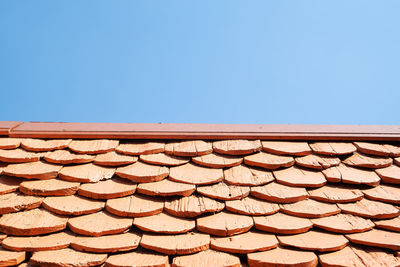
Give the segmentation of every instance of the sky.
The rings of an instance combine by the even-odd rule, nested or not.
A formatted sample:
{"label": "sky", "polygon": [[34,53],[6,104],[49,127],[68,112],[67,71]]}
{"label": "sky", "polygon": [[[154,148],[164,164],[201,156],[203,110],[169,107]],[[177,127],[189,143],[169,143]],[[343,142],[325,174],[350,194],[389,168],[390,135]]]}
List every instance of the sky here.
{"label": "sky", "polygon": [[333,1],[263,0],[236,1],[228,0],[177,1],[173,0],[114,1],[88,0],[82,1],[0,0],[0,120],[86,122],[212,123],[311,124],[400,124],[400,1],[337,0]]}

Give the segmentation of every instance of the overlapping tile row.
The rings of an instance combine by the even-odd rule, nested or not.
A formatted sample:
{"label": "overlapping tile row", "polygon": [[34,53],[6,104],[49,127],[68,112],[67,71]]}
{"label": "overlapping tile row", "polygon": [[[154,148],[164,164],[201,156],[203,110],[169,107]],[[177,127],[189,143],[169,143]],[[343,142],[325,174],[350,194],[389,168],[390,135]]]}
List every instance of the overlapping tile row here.
{"label": "overlapping tile row", "polygon": [[357,142],[297,142],[246,140],[161,142],[135,142],[112,140],[51,140],[0,138],[0,241],[0,266],[9,266],[27,263],[31,265],[54,266],[207,266],[338,266],[400,266],[400,145]]}

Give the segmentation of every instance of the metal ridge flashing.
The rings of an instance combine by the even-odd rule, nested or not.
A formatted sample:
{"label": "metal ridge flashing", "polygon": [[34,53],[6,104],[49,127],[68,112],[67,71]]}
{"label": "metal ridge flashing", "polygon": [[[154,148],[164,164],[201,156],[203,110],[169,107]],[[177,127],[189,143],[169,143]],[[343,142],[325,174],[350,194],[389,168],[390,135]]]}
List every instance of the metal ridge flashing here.
{"label": "metal ridge flashing", "polygon": [[400,141],[400,125],[305,125],[283,124],[197,124],[155,123],[80,123],[58,122],[0,122],[0,130],[4,126],[7,131],[0,131],[0,134],[7,135],[11,137],[42,138],[84,138],[88,139],[95,138],[141,139],[177,139],[181,140],[200,139],[211,139],[215,140],[232,139],[251,139],[274,140],[360,140],[383,141]]}

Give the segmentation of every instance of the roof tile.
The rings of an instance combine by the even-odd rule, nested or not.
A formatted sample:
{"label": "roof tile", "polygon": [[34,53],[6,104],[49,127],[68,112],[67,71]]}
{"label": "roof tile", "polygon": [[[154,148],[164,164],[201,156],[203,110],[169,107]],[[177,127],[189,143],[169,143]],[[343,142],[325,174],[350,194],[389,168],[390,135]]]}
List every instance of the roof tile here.
{"label": "roof tile", "polygon": [[310,146],[314,153],[324,155],[338,155],[336,156],[351,154],[357,150],[357,149],[352,143],[336,142],[318,142],[314,143],[311,143]]}
{"label": "roof tile", "polygon": [[32,162],[39,161],[40,159],[40,153],[30,152],[17,148],[18,149],[6,150],[0,150],[0,161],[10,163],[17,163]]}
{"label": "roof tile", "polygon": [[21,194],[14,192],[6,194],[0,196],[0,214],[4,214],[13,212],[17,212],[23,210],[27,210],[39,207],[44,199],[41,197],[33,196],[29,196]]}
{"label": "roof tile", "polygon": [[295,167],[291,167],[291,168],[275,171],[273,173],[277,181],[282,184],[291,186],[302,187],[320,187],[326,184],[326,179],[322,172],[306,170]]}
{"label": "roof tile", "polygon": [[63,167],[59,173],[59,177],[64,180],[80,182],[97,182],[103,180],[109,179],[113,176],[115,172],[115,168],[108,168],[95,165],[96,164],[88,163],[83,165],[69,166]]}
{"label": "roof tile", "polygon": [[290,203],[299,201],[304,200],[308,198],[308,194],[305,188],[293,187],[288,186],[276,183],[268,183],[270,184],[255,187],[251,187],[251,195],[256,197],[262,199],[273,202],[282,203]]}
{"label": "roof tile", "polygon": [[157,214],[162,212],[164,205],[164,201],[158,198],[154,198],[138,195],[132,195],[126,197],[107,200],[106,207],[107,211],[116,215],[123,217],[138,217],[149,216]]}
{"label": "roof tile", "polygon": [[18,178],[1,175],[0,176],[0,195],[3,194],[10,193],[18,190],[20,184],[22,180],[21,180]]}
{"label": "roof tile", "polygon": [[266,184],[274,180],[273,173],[268,171],[251,167],[249,167],[242,165],[240,165],[224,170],[224,179],[226,183],[234,185],[249,186],[257,186],[261,185]]}
{"label": "roof tile", "polygon": [[223,168],[236,166],[241,164],[243,160],[243,158],[239,157],[228,156],[224,155],[220,155],[211,153],[206,155],[194,157],[192,158],[193,162],[199,165],[208,167],[213,168]]}
{"label": "roof tile", "polygon": [[377,173],[384,183],[387,183],[400,184],[400,167],[395,165],[388,166],[390,167],[375,170],[376,174]]}
{"label": "roof tile", "polygon": [[347,165],[357,167],[370,168],[374,169],[387,167],[391,165],[393,161],[391,158],[383,158],[373,157],[365,155],[358,153],[354,153],[353,155],[347,158],[342,162],[346,164]]}
{"label": "roof tile", "polygon": [[185,141],[173,143],[169,143],[165,145],[165,153],[177,156],[197,156],[204,155],[212,153],[212,144],[208,142],[206,142],[202,140],[195,140],[191,141]]}
{"label": "roof tile", "polygon": [[26,252],[9,251],[2,248],[0,248],[0,265],[7,266],[12,266],[17,265],[24,261],[26,257]]}
{"label": "roof tile", "polygon": [[155,154],[150,154],[140,155],[140,160],[147,163],[155,165],[168,166],[177,166],[182,165],[187,163],[191,160],[187,158],[170,155],[163,153],[159,153]]}
{"label": "roof tile", "polygon": [[302,156],[306,155],[311,154],[311,150],[307,142],[302,142],[280,141],[262,141],[262,144],[263,150],[274,154],[285,155]]}
{"label": "roof tile", "polygon": [[278,204],[268,202],[250,197],[249,197],[244,198],[239,200],[236,200],[226,201],[226,209],[231,212],[240,214],[249,215],[267,215],[272,214],[278,212],[280,208]]}
{"label": "roof tile", "polygon": [[65,229],[68,219],[67,217],[56,215],[46,210],[40,209],[34,209],[30,210],[16,213],[12,213],[3,215],[0,219],[0,231],[1,231],[7,234],[19,236],[31,236],[50,233],[56,232]]}
{"label": "roof tile", "polygon": [[341,164],[337,167],[340,172],[341,176],[341,179],[343,183],[356,184],[364,184],[372,186],[376,186],[380,183],[380,179],[378,175],[373,171],[354,168],[353,167],[349,167],[343,164]]}
{"label": "roof tile", "polygon": [[221,251],[233,253],[241,253],[239,254],[249,253],[257,251],[263,251],[268,250],[274,248],[278,246],[278,241],[275,236],[276,235],[271,234],[253,231],[241,234],[230,237],[211,237],[211,248]]}
{"label": "roof tile", "polygon": [[213,142],[213,147],[214,151],[221,154],[234,155],[247,155],[261,150],[261,144],[260,140],[220,140],[222,141],[217,141]]}
{"label": "roof tile", "polygon": [[338,167],[334,166],[335,167],[331,167],[324,170],[322,172],[327,180],[328,182],[335,183],[341,182],[341,173]]}
{"label": "roof tile", "polygon": [[310,198],[313,199],[325,202],[336,203],[341,203],[354,202],[362,199],[364,195],[361,190],[353,188],[348,186],[336,185],[330,185],[330,184],[323,187],[315,189],[309,190],[308,191]]}
{"label": "roof tile", "polygon": [[52,250],[56,250],[69,247],[71,242],[74,237],[75,236],[68,232],[60,232],[58,233],[42,236],[20,237],[16,237],[10,236],[3,240],[2,245],[4,248],[17,251],[28,251],[32,252],[37,251]]}
{"label": "roof tile", "polygon": [[52,179],[56,177],[63,166],[59,166],[38,161],[39,162],[34,162],[14,164],[9,165],[3,170],[3,174],[11,176],[15,176],[30,179]]}
{"label": "roof tile", "polygon": [[105,235],[112,234],[120,233],[131,227],[132,223],[132,218],[123,218],[112,215],[102,211],[96,213],[75,217],[68,219],[68,225],[69,229],[78,234],[90,236],[96,236],[96,237]]}
{"label": "roof tile", "polygon": [[370,199],[385,202],[396,204],[400,204],[400,188],[398,187],[386,185],[381,185],[374,188],[363,190],[363,192],[369,200]]}
{"label": "roof tile", "polygon": [[103,154],[96,155],[94,162],[95,164],[105,166],[118,166],[130,164],[135,162],[139,159],[138,158],[134,156],[125,155],[116,153],[115,151],[111,151]]}
{"label": "roof tile", "polygon": [[73,249],[86,252],[103,253],[119,252],[133,250],[137,248],[141,239],[141,235],[131,232],[126,233],[113,235],[107,235],[99,237],[83,236],[78,236],[71,240],[71,246]]}
{"label": "roof tile", "polygon": [[153,142],[145,142],[143,143],[138,143],[120,144],[116,149],[117,152],[129,155],[144,155],[151,154],[160,153],[164,152],[165,143]]}
{"label": "roof tile", "polygon": [[19,190],[27,195],[50,196],[61,196],[74,195],[78,189],[81,183],[75,182],[67,181],[56,179],[51,179],[49,180],[39,180],[25,181],[19,184]]}
{"label": "roof tile", "polygon": [[31,151],[39,152],[46,151],[50,151],[58,149],[62,149],[67,148],[70,143],[73,139],[57,139],[47,140],[37,139],[33,139],[27,138],[29,139],[22,139],[21,143],[21,147],[26,150]]}
{"label": "roof tile", "polygon": [[339,213],[339,214],[327,217],[319,218],[311,220],[314,225],[315,226],[328,231],[339,233],[351,233],[364,232],[369,230],[373,228],[374,224],[371,220],[348,214]]}
{"label": "roof tile", "polygon": [[139,251],[135,251],[135,252],[116,254],[109,256],[106,262],[106,266],[115,267],[128,267],[132,266],[139,267],[147,267],[151,266],[164,267],[170,267],[169,263],[168,256],[156,253]]}
{"label": "roof tile", "polygon": [[390,151],[385,147],[383,145],[379,144],[364,142],[354,142],[354,144],[357,148],[357,150],[363,153],[371,155],[382,156],[387,157],[390,155]]}
{"label": "roof tile", "polygon": [[339,165],[341,161],[340,160],[339,158],[335,157],[321,156],[312,154],[304,156],[295,158],[295,161],[297,165],[307,168],[315,169],[320,170]]}
{"label": "roof tile", "polygon": [[210,236],[206,234],[192,232],[192,233],[181,234],[177,235],[168,235],[146,234],[148,233],[143,234],[140,244],[144,248],[152,250],[170,255],[183,255],[190,254],[208,249],[210,242]]}
{"label": "roof tile", "polygon": [[192,184],[202,185],[211,184],[217,183],[223,179],[223,169],[215,169],[198,166],[191,163],[186,164],[181,166],[175,167],[170,168],[170,179],[174,181]]}
{"label": "roof tile", "polygon": [[85,198],[78,196],[73,195],[69,196],[46,197],[41,205],[46,209],[57,214],[66,215],[80,215],[93,213],[102,210],[106,204],[103,202]]}
{"label": "roof tile", "polygon": [[109,199],[127,196],[135,193],[137,185],[125,179],[117,178],[112,178],[112,179],[96,182],[98,183],[92,183],[82,184],[78,190],[78,194],[87,197],[95,199]]}
{"label": "roof tile", "polygon": [[94,254],[83,252],[76,251],[69,248],[58,250],[44,251],[34,252],[30,260],[30,263],[35,265],[46,266],[96,266],[104,263],[107,258],[107,254]]}
{"label": "roof tile", "polygon": [[173,215],[181,217],[194,217],[200,215],[204,213],[219,212],[225,208],[225,204],[223,203],[207,197],[195,195],[184,197],[177,199],[170,200],[166,200],[165,205],[165,211]]}
{"label": "roof tile", "polygon": [[264,152],[258,152],[260,153],[253,154],[245,157],[244,160],[245,164],[252,166],[259,167],[272,170],[277,169],[281,167],[289,167],[293,165],[295,161],[294,161],[293,157],[287,156],[276,155]]}
{"label": "roof tile", "polygon": [[318,218],[333,215],[340,213],[340,209],[334,204],[330,204],[317,201],[310,199],[306,199],[308,200],[303,200],[295,203],[287,204],[281,204],[281,210],[285,213],[296,216],[308,218]]}
{"label": "roof tile", "polygon": [[148,183],[143,183],[139,184],[137,189],[138,193],[139,193],[151,196],[174,196],[178,195],[183,196],[188,196],[192,194],[196,190],[196,186],[191,184],[181,183],[172,181],[168,179],[164,179],[164,180],[156,182]]}
{"label": "roof tile", "polygon": [[239,257],[227,253],[211,250],[207,250],[195,254],[184,256],[175,257],[173,261],[173,267],[187,267],[208,266],[234,267],[239,267],[241,266]]}
{"label": "roof tile", "polygon": [[165,213],[160,213],[155,215],[143,217],[135,218],[133,224],[141,230],[146,231],[158,233],[173,234],[185,233],[194,229],[196,225],[195,224],[195,220],[185,218],[181,218],[175,217]]}
{"label": "roof tile", "polygon": [[0,149],[14,149],[19,147],[21,143],[22,139],[18,138],[0,138]]}
{"label": "roof tile", "polygon": [[134,182],[142,183],[160,181],[167,177],[169,174],[169,170],[167,167],[155,166],[140,162],[135,163],[124,167],[120,167],[116,170],[116,174],[121,177],[130,180]]}
{"label": "roof tile", "polygon": [[48,162],[58,164],[79,164],[92,162],[94,160],[95,156],[83,154],[74,154],[67,150],[58,150],[54,151],[48,152],[42,157]]}
{"label": "roof tile", "polygon": [[341,210],[345,213],[361,216],[362,217],[378,219],[384,219],[393,218],[400,214],[400,210],[392,205],[370,200],[364,198],[356,203],[337,204]]}
{"label": "roof tile", "polygon": [[247,255],[248,262],[250,266],[272,266],[302,266],[313,267],[317,266],[318,262],[318,258],[313,252],[307,251],[300,251],[282,248],[277,248],[262,252],[251,253]]}
{"label": "roof tile", "polygon": [[385,220],[378,220],[374,221],[375,224],[377,228],[380,228],[389,230],[393,231],[400,232],[400,217],[394,217],[396,218]]}
{"label": "roof tile", "polygon": [[400,155],[400,146],[388,144],[384,144],[384,147],[388,150],[390,151],[390,156],[393,157],[399,157]]}
{"label": "roof tile", "polygon": [[73,140],[69,145],[69,149],[77,153],[84,154],[97,154],[109,152],[114,150],[118,146],[119,142],[118,140],[112,140],[102,139],[100,140]]}
{"label": "roof tile", "polygon": [[256,229],[268,232],[279,234],[296,234],[305,232],[309,230],[313,226],[312,222],[308,219],[296,217],[284,214],[279,212],[275,214],[267,216],[255,216],[253,217]]}
{"label": "roof tile", "polygon": [[207,233],[218,236],[230,236],[246,232],[252,227],[254,223],[252,218],[248,216],[229,213],[224,211],[216,214],[207,216],[205,217],[197,218],[197,228],[199,231]]}
{"label": "roof tile", "polygon": [[400,250],[400,242],[399,244],[400,237],[400,233],[396,233],[389,231],[381,230],[377,229],[373,229],[367,232],[350,234],[346,235],[346,236],[351,242],[364,245],[380,247],[395,250]]}
{"label": "roof tile", "polygon": [[205,186],[198,186],[197,188],[197,192],[208,197],[220,200],[228,200],[241,199],[249,195],[250,191],[250,187],[232,185],[228,185],[225,183],[221,182],[216,184]]}

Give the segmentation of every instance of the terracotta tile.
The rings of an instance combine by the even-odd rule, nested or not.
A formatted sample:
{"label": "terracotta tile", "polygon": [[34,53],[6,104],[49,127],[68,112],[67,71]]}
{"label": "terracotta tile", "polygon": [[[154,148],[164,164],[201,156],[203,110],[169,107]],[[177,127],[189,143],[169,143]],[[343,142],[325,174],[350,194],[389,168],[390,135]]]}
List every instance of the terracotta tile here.
{"label": "terracotta tile", "polygon": [[188,158],[179,157],[171,155],[170,155],[163,153],[156,153],[158,154],[154,154],[142,155],[140,156],[140,160],[147,163],[155,165],[168,166],[177,166],[185,164],[189,162],[191,160]]}
{"label": "terracotta tile", "polygon": [[367,200],[365,198],[355,203],[337,204],[342,211],[342,212],[360,216],[363,217],[377,219],[386,219],[393,218],[400,214],[400,210],[392,205],[379,202],[375,201]]}
{"label": "terracotta tile", "polygon": [[354,202],[362,199],[364,195],[360,190],[351,187],[339,185],[330,185],[330,184],[323,187],[311,190],[307,190],[311,199],[318,200],[324,202],[337,203],[341,203]]}
{"label": "terracotta tile", "polygon": [[207,233],[218,236],[230,236],[242,233],[249,231],[253,225],[253,219],[248,216],[228,213],[224,211],[213,215],[210,215],[205,217],[197,218],[197,228],[199,231]]}
{"label": "terracotta tile", "polygon": [[100,140],[73,140],[69,145],[69,149],[77,153],[82,154],[97,154],[109,152],[114,150],[118,146],[119,142],[118,140],[112,140],[102,139]]}
{"label": "terracotta tile", "polygon": [[317,201],[310,199],[305,200],[290,204],[281,204],[281,210],[285,213],[296,216],[308,218],[318,218],[333,215],[340,213],[340,209],[334,204],[330,204]]}
{"label": "terracotta tile", "polygon": [[138,157],[120,154],[116,153],[115,151],[111,151],[103,154],[96,155],[94,162],[95,164],[103,166],[118,166],[130,164],[136,162],[138,159]]}
{"label": "terracotta tile", "polygon": [[293,165],[294,165],[295,160],[291,157],[287,156],[276,155],[264,152],[258,152],[260,153],[253,154],[245,157],[244,160],[245,164],[252,166],[254,166],[272,170],[277,169],[281,167],[289,167]]}
{"label": "terracotta tile", "polygon": [[339,250],[343,248],[348,245],[348,241],[343,235],[337,234],[328,233],[312,230],[307,232],[299,234],[293,235],[281,236],[277,236],[278,239],[281,245],[295,247],[300,249],[324,252],[333,251]]}
{"label": "terracotta tile", "polygon": [[61,232],[57,233],[43,236],[19,237],[11,237],[13,236],[8,237],[2,242],[2,246],[7,249],[11,250],[22,251],[27,251],[32,252],[37,251],[52,250],[56,250],[69,247],[70,244],[74,237],[71,233],[65,232]]}
{"label": "terracotta tile", "polygon": [[41,179],[43,180],[56,178],[58,174],[62,167],[63,166],[59,166],[38,161],[38,162],[23,163],[17,164],[10,164],[3,170],[3,174],[11,176],[15,176],[30,179]]}
{"label": "terracotta tile", "polygon": [[304,156],[295,158],[295,161],[297,165],[308,168],[320,170],[339,165],[340,163],[340,159],[336,157],[321,156],[312,154]]}
{"label": "terracotta tile", "polygon": [[191,163],[186,164],[181,166],[176,167],[172,167],[170,170],[169,178],[174,181],[186,183],[191,184],[196,184],[200,185],[213,184],[222,181],[223,177],[223,169],[215,169],[198,166]]}
{"label": "terracotta tile", "polygon": [[27,210],[39,207],[44,199],[41,197],[33,196],[29,196],[21,194],[14,192],[6,194],[0,196],[0,214],[4,214],[13,212],[17,212],[23,210]]}
{"label": "terracotta tile", "polygon": [[125,179],[117,178],[112,178],[112,179],[96,182],[98,183],[92,183],[82,184],[78,190],[78,194],[87,197],[95,199],[109,199],[127,196],[135,193],[137,185]]}
{"label": "terracotta tile", "polygon": [[278,246],[278,241],[275,236],[276,235],[261,232],[252,231],[245,233],[241,234],[230,237],[211,237],[211,248],[221,251],[233,253],[241,253],[239,254],[249,253],[257,251],[263,251],[268,250],[274,248]]}
{"label": "terracotta tile", "polygon": [[33,139],[27,138],[29,139],[22,139],[21,143],[21,147],[26,150],[31,151],[41,152],[46,151],[50,151],[58,149],[62,149],[67,148],[70,143],[71,143],[72,139],[55,139],[51,140]]}
{"label": "terracotta tile", "polygon": [[185,233],[194,229],[196,225],[195,224],[195,220],[184,218],[180,218],[164,213],[160,213],[155,215],[137,218],[135,218],[133,224],[141,230],[146,231],[158,233],[173,234]]}
{"label": "terracotta tile", "polygon": [[33,254],[30,260],[31,264],[43,266],[96,266],[104,263],[107,258],[107,254],[93,254],[72,250],[74,249],[64,248],[66,249],[47,251],[41,251],[33,253]]}
{"label": "terracotta tile", "polygon": [[390,167],[375,170],[376,174],[377,173],[384,183],[387,183],[400,184],[400,167],[399,167],[395,165],[388,166]]}
{"label": "terracotta tile", "polygon": [[26,257],[26,252],[9,251],[2,248],[0,248],[0,265],[3,266],[12,266],[17,265],[24,261]]}
{"label": "terracotta tile", "polygon": [[10,193],[18,190],[20,184],[22,180],[18,178],[0,175],[0,195],[3,194]]}
{"label": "terracotta tile", "polygon": [[169,170],[167,167],[155,166],[140,162],[135,163],[124,167],[120,167],[116,170],[116,174],[121,177],[128,179],[134,182],[141,183],[146,183],[150,182],[161,181],[169,175]]}
{"label": "terracotta tile", "polygon": [[218,153],[220,154],[235,155],[246,155],[254,153],[261,150],[261,144],[260,140],[220,140],[222,141],[217,141],[213,142],[213,150]]}
{"label": "terracotta tile", "polygon": [[263,186],[251,187],[251,195],[261,199],[266,199],[264,200],[280,203],[290,203],[299,201],[304,200],[308,198],[308,194],[305,188],[293,187],[288,186],[275,183],[270,183]]}
{"label": "terracotta tile", "polygon": [[351,154],[357,150],[357,149],[352,143],[336,142],[317,142],[315,143],[311,143],[310,146],[314,153],[324,155],[344,155]]}
{"label": "terracotta tile", "polygon": [[65,229],[67,222],[68,218],[63,216],[56,215],[46,210],[40,209],[34,209],[30,210],[16,213],[12,213],[3,215],[0,219],[0,231],[11,235],[22,236],[26,235],[31,236],[56,232]]}
{"label": "terracotta tile", "polygon": [[322,171],[322,172],[327,180],[328,182],[335,183],[341,182],[341,173],[338,167],[331,167],[329,168]]}
{"label": "terracotta tile", "polygon": [[164,179],[164,180],[156,182],[150,183],[142,183],[138,185],[137,191],[142,194],[153,196],[188,196],[192,194],[196,189],[196,185],[175,182],[168,179]]}
{"label": "terracotta tile", "polygon": [[0,233],[0,242],[4,240],[7,236],[6,234]]}
{"label": "terracotta tile", "polygon": [[378,175],[373,171],[369,170],[364,170],[351,167],[347,166],[343,164],[341,164],[337,167],[341,174],[341,179],[343,183],[356,184],[364,184],[372,186],[376,186],[380,183],[380,179]]}
{"label": "terracotta tile", "polygon": [[93,213],[102,210],[106,204],[104,202],[83,198],[79,196],[72,195],[70,196],[66,196],[46,197],[41,205],[46,209],[57,214],[66,215],[80,215]]}
{"label": "terracotta tile", "polygon": [[164,201],[160,199],[152,197],[148,197],[139,195],[133,195],[125,197],[107,200],[106,207],[107,211],[119,216],[124,217],[138,217],[149,216],[157,214],[162,212],[164,205]]}
{"label": "terracotta tile", "polygon": [[109,168],[98,166],[89,162],[88,164],[79,165],[73,166],[69,166],[63,167],[59,173],[59,177],[64,180],[80,182],[84,183],[85,182],[97,182],[103,180],[109,179],[113,176],[115,172],[115,168]]}
{"label": "terracotta tile", "polygon": [[340,214],[327,217],[314,219],[311,220],[314,225],[315,226],[328,231],[339,233],[351,233],[364,232],[369,230],[374,227],[374,223],[368,219],[363,218],[349,214],[338,213]]}
{"label": "terracotta tile", "polygon": [[296,217],[288,215],[281,213],[277,213],[272,215],[266,216],[255,216],[253,217],[256,229],[268,232],[279,234],[296,234],[305,232],[309,230],[313,226],[312,222],[308,219]]}
{"label": "terracotta tile", "polygon": [[74,154],[67,150],[57,150],[55,151],[48,152],[42,157],[48,162],[58,164],[76,164],[89,163],[93,161],[95,157],[96,156],[81,154]]}
{"label": "terracotta tile", "polygon": [[313,267],[317,266],[318,262],[318,258],[313,252],[307,251],[299,251],[288,249],[278,247],[278,248],[262,252],[251,253],[247,255],[249,266],[254,267],[264,267],[284,266]]}
{"label": "terracotta tile", "polygon": [[131,227],[132,223],[132,218],[123,218],[112,215],[105,212],[98,212],[96,213],[70,218],[68,221],[68,225],[69,229],[78,234],[90,236],[96,236],[96,237],[105,235],[112,234],[120,233]]}
{"label": "terracotta tile", "polygon": [[193,156],[192,161],[199,165],[214,168],[224,168],[236,166],[241,164],[243,160],[243,158],[223,155],[213,154],[214,153],[210,154],[194,157]]}
{"label": "terracotta tile", "polygon": [[210,236],[206,234],[198,233],[190,233],[175,235],[161,235],[144,233],[140,242],[140,245],[144,248],[156,251],[164,254],[173,255],[181,255],[190,254],[208,249],[210,242]]}
{"label": "terracotta tile", "polygon": [[396,217],[396,218],[385,220],[378,220],[374,221],[375,224],[377,228],[380,228],[389,230],[393,231],[400,232],[400,217]]}
{"label": "terracotta tile", "polygon": [[400,242],[399,244],[400,237],[400,233],[396,233],[394,232],[376,229],[373,229],[367,232],[350,234],[345,236],[353,243],[365,245],[385,248],[393,250],[400,250]]}
{"label": "terracotta tile", "polygon": [[227,253],[211,250],[207,250],[191,255],[175,257],[172,266],[175,267],[187,267],[208,266],[234,267],[239,267],[241,266],[239,257]]}
{"label": "terracotta tile", "polygon": [[390,156],[393,157],[399,157],[400,155],[400,146],[397,146],[389,144],[384,144],[383,146],[388,150],[390,151]]}
{"label": "terracotta tile", "polygon": [[169,263],[168,256],[150,252],[135,251],[135,252],[126,253],[111,255],[108,258],[106,262],[106,266],[111,267],[129,267],[133,266],[138,267],[147,267],[151,266],[158,267],[170,267]]}
{"label": "terracotta tile", "polygon": [[124,144],[120,144],[116,149],[117,152],[129,155],[143,155],[160,153],[164,152],[165,143],[153,142],[145,142],[143,143],[136,143]]}
{"label": "terracotta tile", "polygon": [[398,187],[386,185],[379,185],[377,187],[365,190],[363,190],[363,192],[368,199],[376,200],[395,204],[400,204],[400,188]]}
{"label": "terracotta tile", "polygon": [[249,195],[250,191],[249,187],[231,185],[227,185],[227,184],[222,182],[213,185],[205,186],[198,186],[197,188],[197,192],[208,197],[220,200],[230,200],[241,199]]}
{"label": "terracotta tile", "polygon": [[225,204],[223,203],[207,197],[195,195],[190,196],[172,200],[166,200],[164,208],[166,212],[179,217],[195,217],[204,213],[219,212],[225,208]]}
{"label": "terracotta tile", "polygon": [[363,247],[362,249],[354,247],[348,246],[341,250],[331,253],[323,254],[319,255],[320,262],[323,266],[352,267],[359,267],[392,266],[400,266],[400,260],[391,254],[384,251],[370,248]]}
{"label": "terracotta tile", "polygon": [[257,186],[266,184],[274,180],[273,173],[268,171],[251,167],[248,167],[244,165],[240,165],[224,170],[224,179],[226,183],[234,185],[245,186]]}
{"label": "terracotta tile", "polygon": [[346,164],[347,165],[357,167],[370,168],[374,169],[387,167],[391,165],[393,161],[391,158],[381,158],[369,156],[362,154],[358,153],[354,153],[353,155],[347,158],[342,162]]}
{"label": "terracotta tile", "polygon": [[382,156],[387,157],[390,155],[390,151],[386,148],[385,149],[384,145],[372,143],[364,142],[354,142],[354,144],[359,152],[371,155]]}
{"label": "terracotta tile", "polygon": [[326,180],[322,172],[305,170],[295,167],[291,167],[291,168],[275,171],[273,173],[276,179],[279,183],[291,186],[302,187],[320,187],[326,184]]}
{"label": "terracotta tile", "polygon": [[185,141],[173,143],[169,143],[165,145],[165,153],[177,156],[197,156],[204,155],[212,153],[212,144],[208,142],[206,142],[202,140],[196,140],[192,141]]}
{"label": "terracotta tile", "polygon": [[71,240],[71,247],[76,250],[87,252],[102,253],[106,253],[128,251],[133,250],[137,248],[141,239],[141,235],[131,232],[121,234],[113,235],[109,235],[98,237],[78,236]]}
{"label": "terracotta tile", "polygon": [[13,163],[36,162],[35,161],[40,161],[40,154],[32,152],[29,152],[22,149],[16,148],[18,149],[8,150],[0,150],[0,161],[4,162]]}
{"label": "terracotta tile", "polygon": [[50,196],[64,196],[71,195],[75,194],[79,187],[80,183],[76,182],[65,181],[57,179],[52,179],[48,180],[41,180],[25,181],[20,184],[19,189],[22,192],[27,195]]}
{"label": "terracotta tile", "polygon": [[234,213],[242,214],[247,215],[267,215],[272,214],[278,212],[280,208],[278,204],[268,202],[254,198],[250,197],[249,197],[244,198],[239,200],[236,200],[226,201],[226,209]]}
{"label": "terracotta tile", "polygon": [[14,149],[19,147],[21,142],[21,139],[19,138],[0,138],[0,149]]}
{"label": "terracotta tile", "polygon": [[281,141],[262,141],[262,144],[263,150],[274,154],[283,155],[287,155],[302,156],[306,155],[311,154],[311,150],[307,142],[301,142]]}

